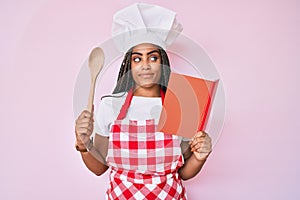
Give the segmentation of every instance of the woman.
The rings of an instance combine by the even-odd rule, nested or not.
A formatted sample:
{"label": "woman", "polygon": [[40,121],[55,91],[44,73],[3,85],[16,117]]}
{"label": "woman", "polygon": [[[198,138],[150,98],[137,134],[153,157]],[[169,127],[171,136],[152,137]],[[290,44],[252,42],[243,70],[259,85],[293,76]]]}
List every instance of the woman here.
{"label": "woman", "polygon": [[[186,180],[192,178],[200,171],[211,151],[211,138],[204,132],[198,132],[190,142],[183,140],[178,136],[167,133],[156,132],[157,119],[159,116],[155,113],[151,113],[154,104],[161,107],[170,72],[169,61],[166,53],[163,49],[156,45],[148,43],[143,43],[135,46],[129,50],[126,54],[121,67],[116,88],[114,90],[115,95],[124,94],[122,97],[109,97],[103,99],[100,104],[96,119],[98,125],[94,143],[89,140],[90,135],[92,134],[94,121],[93,112],[83,111],[76,121],[76,125],[75,129],[77,141],[77,148],[80,152],[83,160],[88,169],[97,175],[102,175],[111,166],[110,180],[110,184],[107,191],[107,199],[186,199],[186,193],[181,180]],[[121,104],[118,108],[120,112],[115,115],[111,103],[115,98],[122,99]]]}

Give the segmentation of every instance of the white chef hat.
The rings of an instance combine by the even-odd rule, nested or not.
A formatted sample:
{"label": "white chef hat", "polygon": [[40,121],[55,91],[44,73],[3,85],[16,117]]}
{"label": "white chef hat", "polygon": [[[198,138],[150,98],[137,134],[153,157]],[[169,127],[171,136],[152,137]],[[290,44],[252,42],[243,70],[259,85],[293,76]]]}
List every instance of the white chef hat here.
{"label": "white chef hat", "polygon": [[144,43],[151,43],[159,46],[165,49],[174,42],[174,41],[183,29],[181,24],[177,22],[176,17],[176,13],[160,6],[142,3],[135,3],[115,13],[113,17],[112,34],[115,43],[118,49],[123,53],[128,51],[132,47],[139,44]]}

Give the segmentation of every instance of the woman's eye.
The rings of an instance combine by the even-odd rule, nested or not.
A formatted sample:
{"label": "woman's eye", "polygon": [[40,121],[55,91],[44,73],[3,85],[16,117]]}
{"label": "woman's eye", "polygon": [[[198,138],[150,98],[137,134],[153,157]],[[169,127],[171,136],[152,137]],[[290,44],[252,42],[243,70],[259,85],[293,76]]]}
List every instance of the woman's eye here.
{"label": "woman's eye", "polygon": [[134,60],[132,61],[136,62],[140,62],[141,60],[141,59],[137,57],[132,59]]}
{"label": "woman's eye", "polygon": [[149,58],[151,59],[150,60],[155,62],[159,59],[158,58],[157,56],[153,56]]}

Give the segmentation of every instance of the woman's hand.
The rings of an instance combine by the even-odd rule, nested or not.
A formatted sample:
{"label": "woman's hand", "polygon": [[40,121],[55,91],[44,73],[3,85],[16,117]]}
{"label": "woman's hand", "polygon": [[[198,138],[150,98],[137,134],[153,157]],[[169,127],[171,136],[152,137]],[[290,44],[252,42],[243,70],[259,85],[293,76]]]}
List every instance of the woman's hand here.
{"label": "woman's hand", "polygon": [[[102,175],[108,168],[108,167],[109,166],[105,165],[105,160],[99,152],[94,147],[93,143],[90,139],[91,134],[92,136],[93,130],[93,125],[94,121],[93,116],[93,108],[91,112],[84,110],[79,116],[76,121],[75,128],[76,138],[76,142],[81,153],[82,158],[85,164],[89,170],[98,176]],[[96,142],[98,137],[101,137],[96,135],[95,138]],[[85,149],[89,149],[87,153],[83,153],[81,152],[86,152]],[[100,147],[101,145],[103,143],[100,143]],[[101,147],[103,148],[107,147],[103,145],[105,147]],[[101,138],[100,139],[101,142]]]}
{"label": "woman's hand", "polygon": [[93,116],[93,110],[92,113],[86,110],[84,110],[79,116],[76,121],[75,128],[76,138],[76,142],[80,149],[86,149],[86,147],[88,147],[90,143],[90,136],[92,135],[93,131],[93,125],[94,121]]}
{"label": "woman's hand", "polygon": [[191,150],[194,154],[197,159],[197,160],[201,161],[206,159],[208,157],[212,150],[212,146],[211,139],[208,134],[202,131],[198,131],[200,132],[197,132],[191,141],[189,142]]}

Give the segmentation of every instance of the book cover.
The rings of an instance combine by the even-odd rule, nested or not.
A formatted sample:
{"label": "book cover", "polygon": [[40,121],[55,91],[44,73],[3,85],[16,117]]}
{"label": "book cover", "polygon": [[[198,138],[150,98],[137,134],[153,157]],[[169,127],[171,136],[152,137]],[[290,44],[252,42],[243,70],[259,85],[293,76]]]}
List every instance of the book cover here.
{"label": "book cover", "polygon": [[160,117],[158,124],[158,131],[166,133],[174,134],[188,138],[192,138],[198,131],[205,130],[206,125],[208,120],[210,111],[212,106],[213,100],[218,84],[218,80],[213,81],[180,74],[177,74],[172,72],[169,79],[168,88],[166,92]]}

